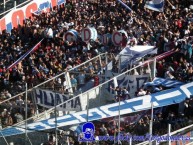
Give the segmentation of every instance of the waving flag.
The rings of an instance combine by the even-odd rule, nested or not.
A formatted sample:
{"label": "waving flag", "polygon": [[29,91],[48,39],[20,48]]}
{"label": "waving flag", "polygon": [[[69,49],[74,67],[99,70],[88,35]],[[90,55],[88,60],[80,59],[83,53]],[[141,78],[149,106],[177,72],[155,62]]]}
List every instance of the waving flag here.
{"label": "waving flag", "polygon": [[116,77],[114,77],[113,82],[114,82],[114,86],[115,88],[118,87],[118,82]]}
{"label": "waving flag", "polygon": [[146,8],[156,11],[161,12],[163,12],[164,6],[164,0],[154,0],[150,1],[147,1],[145,5],[145,9]]}
{"label": "waving flag", "polygon": [[29,50],[17,60],[7,68],[7,70],[12,69],[14,67],[20,62],[24,59],[32,52],[38,49],[41,44],[41,42],[44,40],[42,39],[41,41],[36,44],[33,48]]}
{"label": "waving flag", "polygon": [[168,88],[173,88],[178,87],[184,84],[185,83],[176,80],[168,79],[160,78],[156,77],[152,82],[148,82],[144,84],[145,87],[152,86],[160,86],[160,85],[165,87]]}

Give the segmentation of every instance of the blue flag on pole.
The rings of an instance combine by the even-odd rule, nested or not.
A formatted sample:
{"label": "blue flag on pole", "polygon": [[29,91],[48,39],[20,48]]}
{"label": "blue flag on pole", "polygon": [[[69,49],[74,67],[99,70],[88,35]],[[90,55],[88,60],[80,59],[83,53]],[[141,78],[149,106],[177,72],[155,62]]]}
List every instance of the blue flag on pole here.
{"label": "blue flag on pole", "polygon": [[147,8],[151,10],[153,10],[159,12],[163,12],[164,8],[164,0],[153,0],[151,1],[147,1],[145,5],[145,8]]}

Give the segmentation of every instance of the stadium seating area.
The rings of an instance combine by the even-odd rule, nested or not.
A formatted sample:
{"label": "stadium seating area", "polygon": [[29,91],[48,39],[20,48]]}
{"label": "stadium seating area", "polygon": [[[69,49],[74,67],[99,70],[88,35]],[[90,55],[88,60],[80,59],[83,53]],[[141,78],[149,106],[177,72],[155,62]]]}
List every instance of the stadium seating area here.
{"label": "stadium seating area", "polygon": [[[5,31],[0,35],[0,101],[8,99],[25,90],[25,83],[27,82],[30,88],[82,63],[104,52],[112,53],[116,55],[122,48],[113,46],[113,43],[106,47],[101,44],[99,39],[95,42],[89,42],[90,46],[79,38],[77,42],[74,41],[70,42],[63,40],[64,33],[71,29],[76,29],[79,33],[81,29],[89,25],[96,27],[98,32],[102,34],[111,33],[115,30],[123,29],[129,34],[128,45],[133,44],[132,41],[135,37],[138,45],[156,45],[159,54],[175,48],[176,53],[170,57],[157,62],[157,76],[162,78],[179,80],[186,83],[193,80],[193,62],[192,53],[193,19],[192,10],[190,7],[190,1],[184,0],[175,0],[171,2],[176,8],[172,8],[171,4],[165,3],[165,13],[160,13],[148,10],[143,8],[145,4],[144,0],[127,1],[127,4],[135,11],[131,13],[120,5],[118,2],[97,0],[98,3],[89,1],[83,2],[79,2],[68,0],[66,4],[55,8],[50,12],[34,15],[32,19],[27,19],[23,25],[13,29],[10,34]],[[2,127],[7,127],[23,120],[25,112],[24,107],[26,102],[24,102],[24,95],[12,100],[1,104],[1,113],[0,118]],[[192,113],[188,110],[192,109],[192,99],[184,103],[187,107],[181,115],[174,111],[168,112],[169,109],[161,114],[156,114],[154,122],[155,128],[165,125],[169,122],[173,124],[173,129],[177,129],[186,125],[192,120]],[[123,133],[129,133],[142,134],[147,133],[149,116],[147,115],[138,121],[135,126],[131,125],[122,126]],[[102,67],[98,60],[81,68],[80,72],[91,74],[87,79],[87,81],[94,77]],[[36,44],[43,39],[38,49],[27,57],[17,65],[8,70],[6,68],[16,61],[22,55]],[[35,115],[35,108],[30,98],[27,103],[29,107],[28,114],[29,117]],[[106,130],[105,134],[114,134],[117,130],[116,121],[114,126],[115,132],[111,132],[112,128],[104,121]],[[6,10],[10,9],[13,5],[13,0],[6,3]],[[54,80],[64,88],[64,80]],[[159,130],[155,129],[154,133],[164,134],[166,130]],[[98,127],[98,131],[100,135],[104,134],[104,128],[100,131],[101,123]],[[45,30],[51,29],[52,35],[46,35]],[[72,145],[77,143],[76,139],[71,139]],[[145,94],[154,93],[146,90]],[[3,6],[0,3],[0,14]],[[78,83],[78,78],[75,78],[78,85],[84,85]],[[54,142],[53,137],[49,144]],[[67,25],[73,22],[74,25]],[[102,66],[107,66],[104,62]],[[110,145],[112,143],[105,143]]]}

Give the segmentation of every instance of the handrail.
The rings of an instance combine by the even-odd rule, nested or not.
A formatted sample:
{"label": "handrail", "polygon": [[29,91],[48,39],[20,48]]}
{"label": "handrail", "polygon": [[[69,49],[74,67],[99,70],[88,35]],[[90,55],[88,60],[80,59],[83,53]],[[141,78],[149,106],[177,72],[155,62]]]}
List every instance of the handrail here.
{"label": "handrail", "polygon": [[[162,54],[154,57],[146,61],[141,64],[130,69],[116,76],[115,76],[112,78],[101,84],[100,84],[97,86],[91,89],[93,90],[98,88],[99,87],[100,87],[105,84],[109,82],[114,80],[114,78],[119,77],[122,75],[123,75],[133,70],[134,70],[139,67],[147,64],[154,61],[155,58],[161,58],[162,56],[163,55],[169,53],[169,52],[166,52]],[[46,111],[41,113],[29,118],[28,119],[18,123],[12,126],[16,126],[20,125],[26,121],[34,119],[34,121],[40,118],[37,116],[41,116],[45,115],[45,113],[53,111],[55,108],[54,106],[53,108],[51,108],[47,110]],[[79,95],[76,96],[56,106],[57,107],[63,104],[68,102],[69,101],[70,101],[75,98],[79,96]],[[81,94],[83,94],[88,93],[90,90],[87,91]],[[171,50],[170,52],[174,52],[173,53],[177,51]]]}
{"label": "handrail", "polygon": [[[148,60],[150,61],[145,61],[145,62],[130,69],[116,76],[115,76],[112,78],[103,83],[102,83],[97,86],[91,89],[93,90],[103,86],[104,85],[114,80],[114,78],[117,78],[125,74],[126,74],[131,71],[137,69],[137,68],[146,64],[150,62],[153,62],[155,60],[153,59]],[[66,101],[61,103],[62,104],[60,104],[55,107],[58,107],[64,104],[64,103],[68,103],[67,102],[72,100],[79,96],[79,95],[76,96]],[[52,109],[51,107],[48,111],[47,109],[47,113],[52,113],[50,112],[54,110],[54,106]],[[86,90],[83,94],[82,92],[82,95],[85,94],[89,93],[90,91],[89,89],[87,92]]]}
{"label": "handrail", "polygon": [[[32,88],[28,89],[27,92],[32,90],[33,89],[43,85],[44,84],[49,82],[65,74],[66,72],[64,72],[52,78],[48,79],[48,80],[41,83],[37,85]],[[77,68],[82,66],[83,65],[84,65],[89,62],[105,54],[108,54],[106,53],[102,53],[98,55],[93,58],[91,58],[91,59],[86,61],[86,62],[80,64],[75,67],[68,70],[67,72],[70,72],[71,71]],[[3,103],[13,99],[19,96],[24,94],[25,92],[26,91],[22,92],[8,99],[4,100],[1,102],[0,101],[0,105]]]}
{"label": "handrail", "polygon": [[[12,0],[5,0],[5,4],[10,1]],[[4,3],[3,1],[0,5],[4,5]]]}
{"label": "handrail", "polygon": [[[108,83],[109,83],[109,82],[114,80],[114,78],[116,78],[128,73],[129,72],[136,69],[137,68],[146,64],[150,62],[153,62],[154,60],[154,58],[151,59],[146,61],[141,64],[134,67],[116,76],[115,76],[112,78],[103,83],[98,85],[98,86],[92,88],[92,90],[96,89],[103,86],[104,85]],[[60,104],[56,106],[56,108],[68,102],[69,101],[70,101],[78,97],[79,97],[80,94],[76,95],[78,96],[71,97],[73,98],[66,100],[68,101],[63,102]],[[52,113],[50,112],[54,111],[55,107],[51,108],[46,111],[46,113]],[[20,125],[26,121],[23,121],[19,123],[12,126],[16,126]],[[34,119],[35,122],[35,117],[38,115],[34,116],[30,118],[26,119],[29,120]],[[81,97],[82,96],[84,95],[82,94],[86,94],[90,92],[90,90],[89,90],[88,91],[84,91],[86,92],[82,93]],[[41,116],[45,114],[45,112],[42,112],[43,113],[38,114]],[[38,119],[37,117],[36,119]]]}
{"label": "handrail", "polygon": [[13,10],[18,7],[19,7],[24,4],[28,3],[29,2],[34,0],[27,0],[18,5],[15,6],[17,7],[14,7],[8,10],[3,12],[4,13],[0,13],[0,17],[1,16]]}

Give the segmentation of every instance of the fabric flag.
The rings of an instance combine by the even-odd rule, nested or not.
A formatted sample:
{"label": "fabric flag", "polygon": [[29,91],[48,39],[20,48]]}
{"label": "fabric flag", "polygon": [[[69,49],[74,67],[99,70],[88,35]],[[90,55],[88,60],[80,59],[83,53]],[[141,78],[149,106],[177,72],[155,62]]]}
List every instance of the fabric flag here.
{"label": "fabric flag", "polygon": [[118,87],[118,85],[117,78],[115,76],[113,80],[114,82],[114,88]]}
{"label": "fabric flag", "polygon": [[154,87],[159,86],[160,86],[160,85],[167,88],[175,88],[180,86],[184,84],[184,83],[179,81],[168,79],[160,78],[156,77],[152,82],[148,82],[144,84],[144,88],[145,87],[153,86],[151,87],[156,86]]}
{"label": "fabric flag", "polygon": [[116,0],[119,2],[126,8],[131,11],[133,10],[123,2],[120,0]]}
{"label": "fabric flag", "polygon": [[7,68],[7,70],[12,69],[14,67],[20,62],[24,59],[32,52],[38,49],[41,44],[41,42],[44,40],[42,39],[41,41],[36,44],[33,48],[29,50],[17,60]]}
{"label": "fabric flag", "polygon": [[163,12],[164,6],[164,0],[154,0],[150,1],[147,1],[145,5],[145,9],[146,8],[156,11],[161,12]]}

